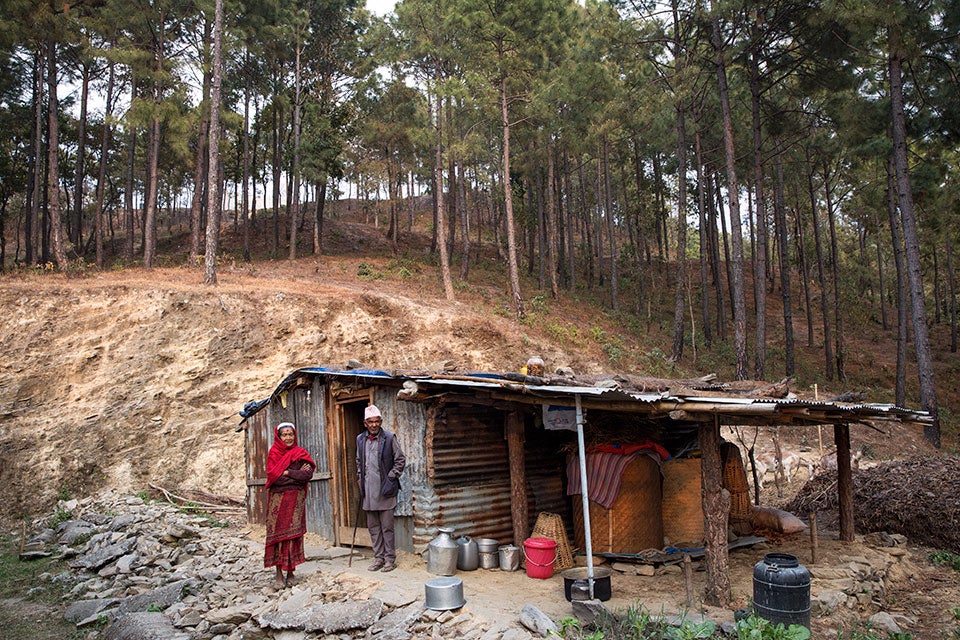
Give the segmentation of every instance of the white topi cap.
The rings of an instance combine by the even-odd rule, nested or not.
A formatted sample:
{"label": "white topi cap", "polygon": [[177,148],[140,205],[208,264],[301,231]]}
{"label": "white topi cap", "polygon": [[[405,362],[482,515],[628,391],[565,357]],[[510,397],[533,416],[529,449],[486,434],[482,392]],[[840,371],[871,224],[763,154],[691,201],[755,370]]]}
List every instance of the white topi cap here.
{"label": "white topi cap", "polygon": [[376,405],[370,405],[365,408],[364,415],[364,420],[375,418],[382,417],[380,411]]}

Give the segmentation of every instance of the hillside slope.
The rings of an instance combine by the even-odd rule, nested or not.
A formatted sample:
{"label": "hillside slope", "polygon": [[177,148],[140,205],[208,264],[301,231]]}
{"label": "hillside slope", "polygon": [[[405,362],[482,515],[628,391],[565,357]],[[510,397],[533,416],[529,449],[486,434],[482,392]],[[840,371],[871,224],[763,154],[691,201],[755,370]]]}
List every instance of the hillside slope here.
{"label": "hillside slope", "polygon": [[[353,358],[375,368],[440,370],[451,363],[460,370],[514,371],[532,354],[542,355],[550,371],[565,365],[580,373],[619,372],[668,377],[686,377],[714,372],[729,380],[733,356],[722,342],[711,350],[689,351],[681,366],[666,360],[673,301],[668,287],[649,287],[642,313],[613,313],[597,304],[598,291],[576,292],[551,301],[528,284],[528,322],[518,324],[506,306],[510,296],[501,264],[491,250],[476,258],[468,282],[457,282],[457,302],[444,301],[435,266],[430,265],[428,235],[406,233],[396,254],[380,229],[339,218],[330,222],[325,256],[239,263],[236,234],[226,233],[217,287],[204,286],[202,269],[181,267],[145,270],[135,267],[68,275],[26,270],[0,277],[0,382],[1,520],[41,511],[59,495],[82,496],[108,486],[137,491],[149,482],[239,497],[244,494],[243,441],[236,429],[243,404],[267,396],[284,376],[296,368],[321,364],[343,365]],[[866,391],[866,401],[890,401],[895,352],[888,335],[872,326],[850,331],[850,382],[842,389]],[[881,433],[854,424],[852,445],[881,460],[928,451],[916,429]],[[801,374],[791,390],[812,393],[811,377],[822,355],[812,347],[798,346]],[[166,238],[162,262],[186,264],[184,237]],[[768,296],[769,351],[776,351],[778,298]],[[821,434],[791,428],[784,433],[795,448],[817,442]],[[949,374],[956,358],[940,349],[936,357],[942,372]],[[942,408],[957,391],[945,388],[940,372]],[[943,440],[947,451],[956,446],[952,430]],[[773,446],[767,433],[757,448]],[[820,384],[821,398],[831,396]]]}
{"label": "hillside slope", "polygon": [[599,362],[558,348],[529,334],[507,318],[484,314],[463,303],[418,299],[415,284],[359,281],[351,275],[338,282],[306,261],[259,264],[255,272],[222,270],[218,287],[204,287],[200,270],[170,269],[112,271],[85,277],[25,274],[0,279],[0,348],[6,356],[0,364],[0,450],[6,463],[0,466],[3,517],[34,512],[60,494],[83,495],[107,485],[138,491],[150,482],[241,497],[244,493],[243,439],[236,431],[243,403],[267,396],[284,376],[295,368],[326,363],[342,365],[352,358],[375,367],[440,370],[451,359],[463,370],[513,370],[536,352],[554,366],[570,366],[581,372],[599,371]]}

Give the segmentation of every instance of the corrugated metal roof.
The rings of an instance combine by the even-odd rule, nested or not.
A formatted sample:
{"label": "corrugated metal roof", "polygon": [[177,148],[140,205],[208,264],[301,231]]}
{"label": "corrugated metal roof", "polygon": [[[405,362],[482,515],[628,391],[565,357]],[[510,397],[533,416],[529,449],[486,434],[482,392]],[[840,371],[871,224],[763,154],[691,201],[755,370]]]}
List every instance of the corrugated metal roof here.
{"label": "corrugated metal roof", "polygon": [[413,382],[420,389],[432,392],[481,392],[498,393],[520,401],[542,400],[544,404],[573,404],[577,396],[593,403],[602,402],[616,403],[614,411],[645,413],[659,413],[677,411],[700,415],[742,416],[775,424],[791,419],[803,424],[893,420],[924,424],[931,422],[929,413],[888,404],[846,403],[833,401],[724,395],[712,392],[708,395],[653,393],[618,387],[569,384],[544,384],[542,379],[512,373],[474,372],[463,374],[436,374],[416,372],[391,372],[374,369],[345,369],[328,366],[299,368],[287,376],[267,399],[247,403],[241,413],[245,419],[257,413],[269,400],[287,389],[305,375],[333,378],[363,378],[370,382],[391,380],[398,383]]}

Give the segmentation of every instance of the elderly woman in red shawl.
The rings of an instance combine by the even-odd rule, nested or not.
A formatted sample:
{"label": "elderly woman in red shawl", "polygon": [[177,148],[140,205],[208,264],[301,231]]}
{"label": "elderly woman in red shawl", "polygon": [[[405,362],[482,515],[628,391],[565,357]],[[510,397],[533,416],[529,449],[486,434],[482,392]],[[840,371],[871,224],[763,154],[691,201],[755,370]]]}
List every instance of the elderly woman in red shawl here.
{"label": "elderly woman in red shawl", "polygon": [[[293,583],[295,567],[305,561],[303,538],[306,532],[305,501],[307,485],[317,465],[305,449],[297,445],[296,427],[291,423],[285,422],[276,426],[274,440],[267,457],[267,483],[268,495],[264,567],[276,566],[276,586],[279,588]],[[282,572],[287,571],[285,580]]]}

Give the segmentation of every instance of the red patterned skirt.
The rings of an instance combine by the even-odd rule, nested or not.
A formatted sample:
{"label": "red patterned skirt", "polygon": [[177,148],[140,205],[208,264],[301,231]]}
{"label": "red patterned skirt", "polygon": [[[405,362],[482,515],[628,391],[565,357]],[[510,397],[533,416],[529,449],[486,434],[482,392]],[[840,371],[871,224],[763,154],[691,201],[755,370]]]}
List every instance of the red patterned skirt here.
{"label": "red patterned skirt", "polygon": [[305,501],[306,493],[305,489],[287,491],[279,493],[269,492],[266,523],[267,528],[265,546],[264,567],[277,566],[286,571],[291,571],[305,560],[303,540],[306,532]]}

